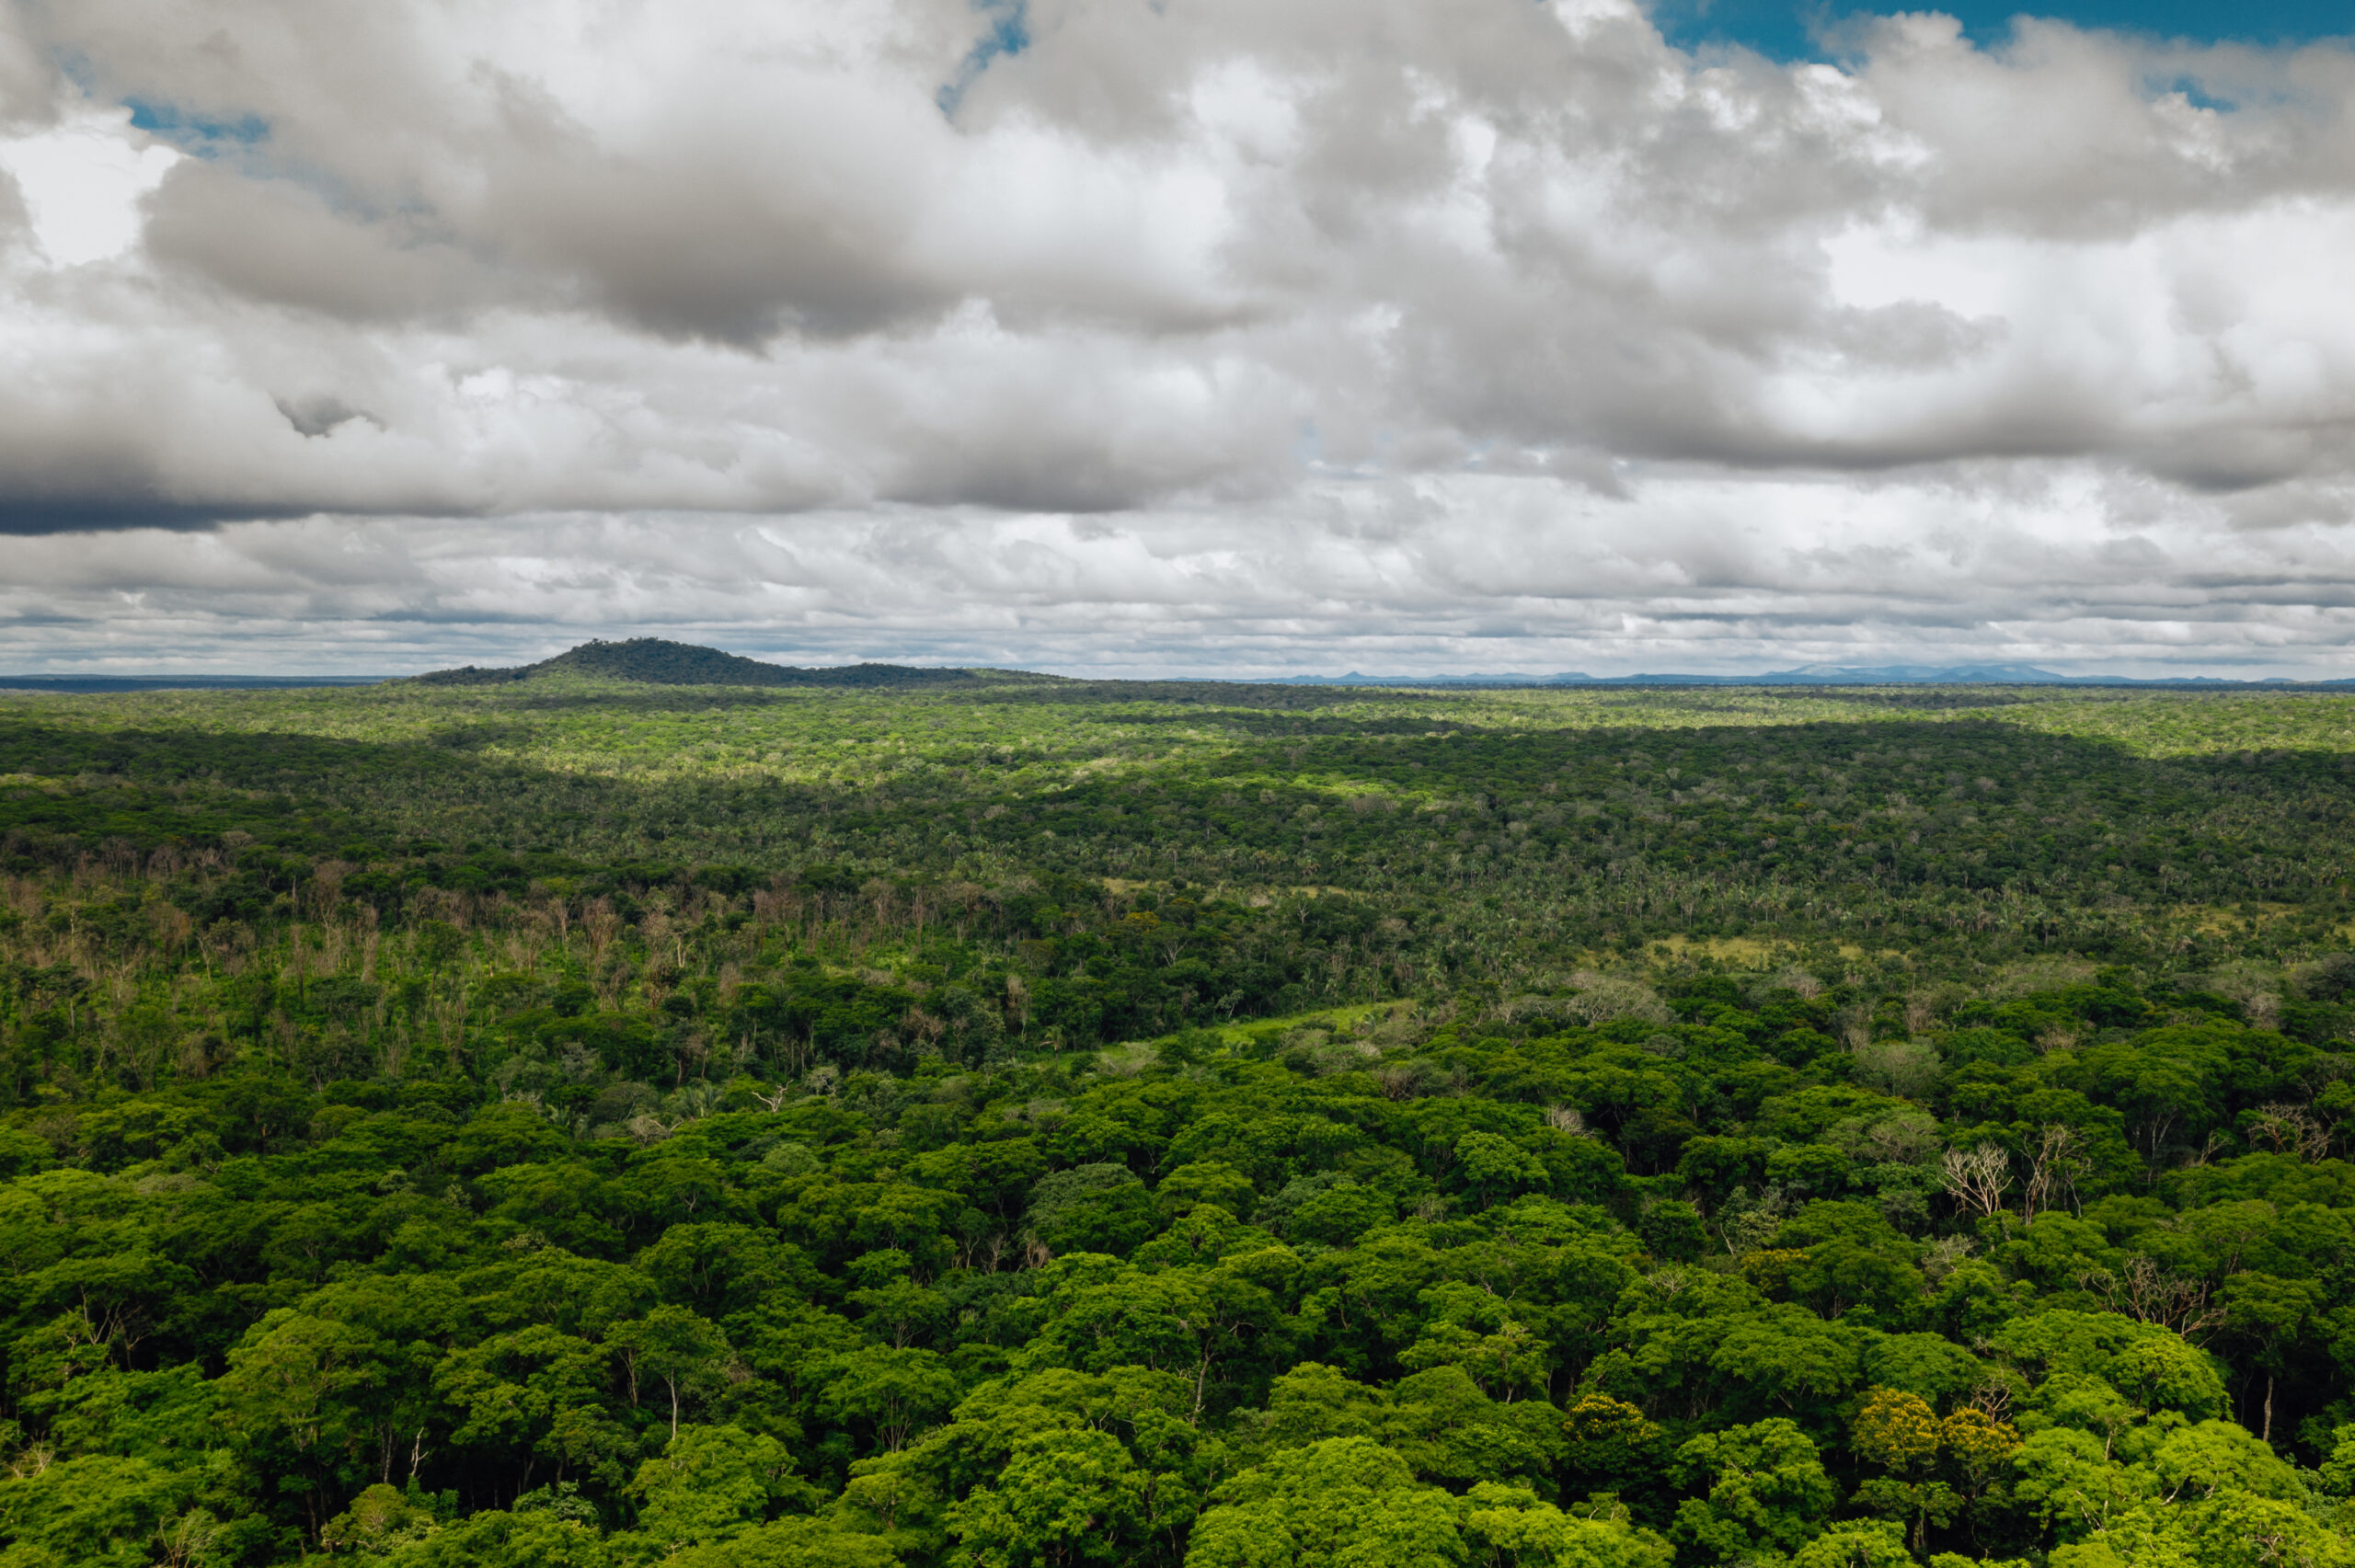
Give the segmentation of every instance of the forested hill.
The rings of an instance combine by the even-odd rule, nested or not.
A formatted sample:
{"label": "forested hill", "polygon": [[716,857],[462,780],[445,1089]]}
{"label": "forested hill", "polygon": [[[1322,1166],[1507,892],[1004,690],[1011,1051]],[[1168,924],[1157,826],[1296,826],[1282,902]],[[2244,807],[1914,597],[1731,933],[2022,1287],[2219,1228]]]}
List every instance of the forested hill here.
{"label": "forested hill", "polygon": [[875,663],[836,667],[797,667],[770,664],[707,647],[653,638],[635,638],[618,642],[592,641],[536,664],[503,669],[459,668],[413,677],[415,682],[431,685],[491,685],[529,680],[534,676],[563,673],[665,685],[891,687],[936,685],[973,680],[976,672],[961,669],[912,667]]}
{"label": "forested hill", "polygon": [[1378,692],[946,680],[916,688],[525,682],[0,700],[0,1568],[2355,1568],[2355,699],[2308,693]]}

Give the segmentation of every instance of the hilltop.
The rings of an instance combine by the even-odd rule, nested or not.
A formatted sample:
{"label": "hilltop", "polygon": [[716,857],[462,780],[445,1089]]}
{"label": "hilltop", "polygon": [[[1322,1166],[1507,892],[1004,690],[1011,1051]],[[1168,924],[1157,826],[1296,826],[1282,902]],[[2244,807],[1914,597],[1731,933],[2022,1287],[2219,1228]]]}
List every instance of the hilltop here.
{"label": "hilltop", "polygon": [[904,686],[937,684],[972,680],[977,672],[959,668],[928,668],[871,663],[837,667],[796,667],[770,664],[712,648],[656,638],[637,638],[615,642],[592,640],[544,661],[514,668],[485,669],[470,666],[412,677],[419,683],[437,685],[501,684],[549,674],[567,673],[667,685],[808,686]]}

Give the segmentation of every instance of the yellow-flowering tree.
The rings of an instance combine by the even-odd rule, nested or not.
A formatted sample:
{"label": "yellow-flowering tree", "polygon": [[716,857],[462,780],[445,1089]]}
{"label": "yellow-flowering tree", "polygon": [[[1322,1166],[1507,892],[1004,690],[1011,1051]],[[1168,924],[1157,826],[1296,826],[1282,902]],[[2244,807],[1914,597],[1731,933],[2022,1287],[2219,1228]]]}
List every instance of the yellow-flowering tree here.
{"label": "yellow-flowering tree", "polygon": [[1935,1465],[1941,1448],[1942,1426],[1933,1408],[1919,1396],[1899,1390],[1878,1386],[1870,1390],[1852,1425],[1851,1447],[1859,1458],[1891,1473],[1867,1481],[1857,1491],[1857,1501],[1890,1516],[1911,1518],[1913,1548],[1923,1550],[1930,1522],[1946,1523],[1959,1507],[1961,1499],[1943,1482],[1916,1478]]}

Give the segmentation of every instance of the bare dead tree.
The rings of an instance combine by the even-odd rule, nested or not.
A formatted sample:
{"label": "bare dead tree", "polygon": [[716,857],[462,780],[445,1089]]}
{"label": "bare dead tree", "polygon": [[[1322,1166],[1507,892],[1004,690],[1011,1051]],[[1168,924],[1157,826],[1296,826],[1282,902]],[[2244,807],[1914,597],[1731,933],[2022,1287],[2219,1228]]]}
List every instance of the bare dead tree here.
{"label": "bare dead tree", "polygon": [[619,933],[621,920],[608,898],[600,897],[589,907],[583,924],[589,939],[590,956],[592,965],[602,960],[606,951]]}
{"label": "bare dead tree", "polygon": [[2079,1276],[2080,1287],[2104,1299],[2112,1310],[2139,1321],[2170,1329],[2196,1345],[2223,1322],[2225,1314],[2211,1299],[2211,1288],[2205,1281],[2169,1274],[2148,1255],[2131,1253],[2120,1270],[2094,1269]]}
{"label": "bare dead tree", "polygon": [[1559,1106],[1548,1106],[1543,1111],[1546,1126],[1573,1137],[1589,1138],[1594,1136],[1586,1126],[1581,1113],[1574,1107]]}
{"label": "bare dead tree", "polygon": [[2010,1413],[2014,1391],[2010,1385],[1999,1379],[1991,1379],[1974,1386],[1966,1398],[1966,1402],[1984,1413],[1991,1422],[2000,1424],[2006,1421]]}
{"label": "bare dead tree", "polygon": [[1943,1169],[1946,1188],[1964,1213],[1990,1217],[2005,1206],[2005,1196],[2012,1183],[2011,1156],[1998,1145],[1984,1142],[1969,1151],[1949,1150],[1944,1155]]}
{"label": "bare dead tree", "polygon": [[2310,1163],[2326,1157],[2334,1131],[2308,1108],[2278,1102],[2261,1106],[2252,1113],[2246,1130],[2253,1142],[2264,1142],[2276,1152],[2292,1154]]}
{"label": "bare dead tree", "polygon": [[2074,1212],[2083,1211],[2075,1183],[2091,1166],[2085,1154],[2086,1141],[2078,1130],[2057,1123],[2044,1126],[2028,1155],[2029,1171],[2023,1193],[2023,1219],[2031,1219],[2038,1210],[2055,1207],[2056,1200],[2064,1193]]}

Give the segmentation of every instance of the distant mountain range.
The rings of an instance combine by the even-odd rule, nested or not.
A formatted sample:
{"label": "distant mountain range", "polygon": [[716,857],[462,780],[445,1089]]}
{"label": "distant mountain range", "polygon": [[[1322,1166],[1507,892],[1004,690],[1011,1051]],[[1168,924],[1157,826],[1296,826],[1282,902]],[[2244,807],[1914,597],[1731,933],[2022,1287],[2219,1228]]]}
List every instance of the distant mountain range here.
{"label": "distant mountain range", "polygon": [[[658,684],[783,687],[901,687],[976,681],[1055,681],[1065,678],[1008,670],[867,663],[830,667],[798,667],[763,662],[713,648],[657,638],[637,638],[615,642],[593,640],[538,663],[505,668],[462,667],[406,678],[426,685],[494,685],[562,672]],[[1292,686],[1387,687],[1987,685],[2062,685],[2213,688],[2237,686],[2347,688],[2355,679],[2297,682],[2277,677],[2241,682],[2211,676],[2150,678],[2067,675],[2024,664],[1982,663],[1954,665],[1841,666],[1816,664],[1762,673],[1718,675],[1673,672],[1597,677],[1581,672],[1428,675],[1304,675],[1216,683]],[[372,684],[400,678],[377,676],[120,675],[33,674],[0,676],[0,690],[98,693],[174,689],[268,689]]]}
{"label": "distant mountain range", "polygon": [[318,675],[268,676],[190,674],[186,675],[0,674],[0,691],[92,693],[130,692],[162,690],[260,690],[333,686],[356,686],[378,684],[390,678],[383,676]]}
{"label": "distant mountain range", "polygon": [[1352,672],[1339,676],[1292,676],[1265,681],[1269,684],[1396,686],[1718,686],[1934,684],[2050,684],[2109,686],[2355,685],[2349,679],[2298,683],[2278,677],[2243,682],[2209,676],[2148,678],[2067,675],[2024,664],[1917,665],[1865,667],[1816,664],[1771,672],[1728,675],[1670,672],[1597,677],[1578,671],[1541,675],[1507,673],[1425,676],[1376,676]]}

